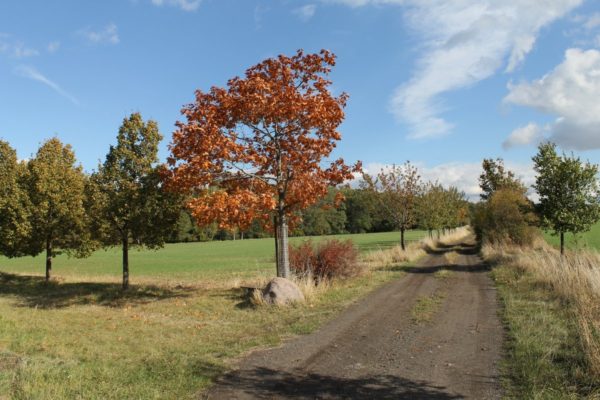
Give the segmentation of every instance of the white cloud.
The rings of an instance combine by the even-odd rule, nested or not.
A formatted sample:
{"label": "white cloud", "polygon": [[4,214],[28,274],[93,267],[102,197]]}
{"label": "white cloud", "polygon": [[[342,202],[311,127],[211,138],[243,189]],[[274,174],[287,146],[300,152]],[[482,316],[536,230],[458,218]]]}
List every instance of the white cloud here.
{"label": "white cloud", "polygon": [[315,14],[316,10],[316,5],[314,4],[308,4],[297,8],[292,11],[298,18],[304,22],[306,22],[310,20]]}
{"label": "white cloud", "polygon": [[509,149],[513,147],[522,146],[538,142],[543,138],[543,128],[535,123],[530,123],[526,125],[518,128],[513,131],[510,135],[503,143],[503,149]]}
{"label": "white cloud", "polygon": [[[481,192],[479,185],[479,177],[482,171],[481,163],[450,162],[434,166],[428,166],[423,163],[414,163],[417,167],[423,181],[433,182],[437,181],[446,187],[453,186],[464,192],[469,199],[474,200],[478,200]],[[505,162],[506,168],[514,172],[517,177],[529,188],[535,181],[535,172],[531,163],[526,164],[522,163]],[[389,168],[389,165],[377,163],[369,163],[364,168],[365,172],[372,175],[376,174],[383,169]]]}
{"label": "white cloud", "polygon": [[85,38],[89,43],[96,44],[118,44],[120,41],[116,24],[110,23],[103,28],[99,30],[92,30],[91,28],[87,28],[79,31],[79,35]]}
{"label": "white cloud", "polygon": [[153,5],[160,6],[166,5],[178,7],[184,11],[188,11],[188,12],[197,10],[202,0],[151,0]]}
{"label": "white cloud", "polygon": [[583,25],[585,29],[590,30],[600,27],[600,12],[597,12],[585,17],[583,17]]}
{"label": "white cloud", "polygon": [[530,107],[543,113],[556,116],[556,121],[548,126],[549,138],[565,148],[583,150],[600,148],[600,102],[597,97],[600,92],[600,51],[595,50],[567,49],[564,61],[553,70],[538,80],[508,85],[509,92],[503,102]]}
{"label": "white cloud", "polygon": [[11,57],[16,58],[25,58],[39,55],[39,51],[35,49],[28,47],[22,42],[14,39],[11,35],[4,33],[0,33],[0,54],[5,54]]}
{"label": "white cloud", "polygon": [[329,3],[338,3],[353,7],[390,4],[403,6],[405,19],[412,30],[416,32],[422,43],[422,52],[412,77],[408,82],[396,89],[391,101],[391,111],[400,120],[407,123],[411,127],[410,137],[417,138],[433,137],[449,133],[454,125],[440,116],[447,108],[440,96],[447,92],[467,87],[491,76],[502,69],[509,73],[522,63],[525,57],[532,49],[541,28],[562,17],[580,4],[584,0],[458,0],[454,1],[440,0],[323,0]]}
{"label": "white cloud", "polygon": [[58,41],[53,41],[49,43],[48,44],[46,48],[49,53],[53,53],[57,51],[60,47],[60,42]]}
{"label": "white cloud", "polygon": [[57,93],[66,98],[76,105],[79,105],[79,101],[73,96],[56,83],[52,81],[45,76],[33,67],[31,66],[22,65],[17,67],[14,71],[17,75],[40,82],[54,90]]}

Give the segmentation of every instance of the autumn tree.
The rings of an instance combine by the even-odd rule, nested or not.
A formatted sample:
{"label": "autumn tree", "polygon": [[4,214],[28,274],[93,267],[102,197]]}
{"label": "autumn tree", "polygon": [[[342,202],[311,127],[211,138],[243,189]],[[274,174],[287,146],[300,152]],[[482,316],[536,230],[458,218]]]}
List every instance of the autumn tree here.
{"label": "autumn tree", "polygon": [[327,189],[353,177],[352,171],[358,171],[361,166],[348,167],[341,159],[325,164],[341,137],[338,128],[344,117],[343,109],[348,97],[344,92],[335,98],[329,90],[331,83],[327,78],[335,62],[335,55],[323,49],[319,54],[306,54],[300,50],[291,57],[283,55],[268,59],[248,69],[243,78],[236,77],[228,81],[226,88],[212,87],[208,92],[196,91],[195,102],[181,110],[187,121],[178,123],[170,146],[173,187],[194,192],[195,198],[187,204],[200,224],[217,221],[221,227],[246,229],[256,219],[275,227],[277,271],[278,276],[289,277],[288,226],[295,223],[295,212],[304,209],[327,194]]}
{"label": "autumn tree", "polygon": [[536,227],[537,223],[537,218],[534,212],[533,203],[526,197],[524,188],[500,187],[491,194],[487,201],[479,204],[475,211],[472,223],[476,233],[479,238],[487,242],[496,243],[512,243],[520,245],[530,245],[538,234]]}
{"label": "autumn tree", "polygon": [[587,231],[600,219],[599,189],[597,179],[598,165],[582,162],[578,157],[565,155],[559,156],[556,151],[556,144],[549,142],[539,144],[538,153],[533,157],[534,168],[537,173],[536,180],[534,187],[539,196],[539,211],[543,226],[552,229],[553,233],[560,236],[560,252],[564,255],[564,233],[569,232],[575,234]]}
{"label": "autumn tree", "polygon": [[162,137],[159,132],[158,125],[153,121],[144,122],[140,113],[134,113],[124,119],[117,136],[117,145],[111,146],[104,162],[91,177],[89,190],[94,200],[90,205],[97,217],[92,226],[98,240],[105,245],[120,245],[122,250],[123,290],[129,287],[129,249],[133,246],[140,246],[154,249],[162,247],[167,239],[171,236],[176,225],[181,207],[179,197],[163,188],[162,173],[163,167],[158,164],[158,146]]}
{"label": "autumn tree", "polygon": [[400,230],[401,236],[400,241],[402,249],[405,250],[405,231],[411,228],[416,224],[417,212],[417,203],[422,191],[422,182],[417,168],[407,161],[403,166],[394,165],[390,168],[386,170],[382,169],[375,178],[365,174],[364,179],[373,191],[379,192],[379,205],[389,220],[393,222],[395,228]]}
{"label": "autumn tree", "polygon": [[512,171],[506,169],[502,159],[498,158],[499,159],[483,159],[482,166],[483,171],[479,178],[479,183],[482,190],[480,196],[483,201],[488,200],[495,191],[501,188],[506,188],[519,190],[522,184]]}
{"label": "autumn tree", "polygon": [[87,214],[84,206],[85,198],[84,188],[85,184],[85,177],[81,166],[76,165],[76,159],[70,145],[63,145],[58,138],[52,138],[43,143],[34,158],[28,162],[27,186],[31,203],[30,222],[32,228],[27,247],[27,253],[33,256],[46,251],[46,280],[50,280],[51,274],[53,257],[62,252],[81,257],[88,256],[91,250]]}
{"label": "autumn tree", "polygon": [[26,176],[26,163],[18,162],[16,152],[7,142],[0,141],[0,254],[9,257],[13,257],[21,255],[27,252],[27,240],[31,232],[30,215],[31,210],[29,198],[27,192],[24,187],[24,180]]}

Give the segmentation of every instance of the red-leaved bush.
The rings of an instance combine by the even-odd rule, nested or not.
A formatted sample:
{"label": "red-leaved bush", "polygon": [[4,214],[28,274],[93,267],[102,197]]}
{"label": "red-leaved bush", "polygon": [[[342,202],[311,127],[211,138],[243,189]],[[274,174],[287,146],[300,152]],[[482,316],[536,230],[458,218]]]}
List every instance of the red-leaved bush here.
{"label": "red-leaved bush", "polygon": [[297,246],[290,246],[289,253],[291,270],[298,276],[306,276],[311,275],[317,280],[354,276],[359,274],[360,270],[358,263],[358,251],[351,240],[344,241],[334,240],[327,240],[315,245],[310,241],[306,241]]}

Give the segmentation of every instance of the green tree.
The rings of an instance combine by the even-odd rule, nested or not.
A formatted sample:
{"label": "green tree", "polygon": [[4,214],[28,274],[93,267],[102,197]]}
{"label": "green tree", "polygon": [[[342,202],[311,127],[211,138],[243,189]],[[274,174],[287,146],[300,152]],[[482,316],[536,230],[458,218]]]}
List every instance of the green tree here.
{"label": "green tree", "polygon": [[122,249],[123,289],[127,289],[129,285],[129,249],[133,246],[140,246],[154,249],[162,247],[176,228],[181,208],[181,197],[164,189],[161,172],[163,167],[158,164],[158,146],[161,139],[157,123],[151,120],[145,123],[139,113],[134,113],[124,119],[118,133],[116,146],[111,146],[104,162],[92,177],[96,200],[94,202],[95,214],[99,216],[94,225],[95,236],[105,245],[120,245]]}
{"label": "green tree", "polygon": [[575,234],[587,231],[600,219],[599,190],[597,178],[598,166],[587,162],[582,162],[578,157],[564,155],[558,156],[555,143],[547,142],[539,145],[538,152],[533,158],[535,171],[537,172],[535,188],[539,196],[539,211],[543,226],[552,229],[554,235],[560,235],[560,252],[564,255],[564,233],[569,232]]}
{"label": "green tree", "polygon": [[46,280],[50,280],[53,258],[62,251],[78,257],[86,257],[92,249],[88,227],[89,222],[84,205],[85,201],[84,189],[85,185],[85,176],[80,165],[76,166],[76,159],[70,145],[63,145],[58,138],[52,138],[43,143],[34,158],[28,162],[27,185],[31,202],[30,223],[32,227],[27,252],[32,256],[42,253],[45,249],[46,257]]}
{"label": "green tree", "polygon": [[23,187],[26,174],[26,164],[18,162],[16,152],[7,142],[0,141],[0,254],[9,257],[13,257],[24,255],[27,251],[27,240],[31,232],[30,217],[31,208],[28,195],[26,191]]}
{"label": "green tree", "polygon": [[404,238],[406,230],[411,228],[416,224],[417,208],[417,202],[422,190],[422,185],[419,173],[417,168],[407,161],[404,165],[400,166],[394,165],[387,171],[382,169],[375,179],[365,174],[364,179],[368,186],[375,192],[379,192],[378,201],[378,205],[385,214],[387,219],[393,223],[396,228],[400,230],[401,236],[400,241],[402,249],[405,250],[405,242]]}
{"label": "green tree", "polygon": [[375,200],[374,193],[363,187],[357,189],[353,189],[348,187],[343,189],[343,193],[346,199],[345,201],[346,223],[345,230],[351,233],[363,233],[370,232],[374,229],[376,217],[375,214]]}
{"label": "green tree", "polygon": [[339,200],[338,195],[339,191],[334,188],[329,188],[328,194],[313,205],[302,211],[302,222],[300,228],[302,235],[327,235],[344,233],[346,221],[345,203]]}
{"label": "green tree", "polygon": [[480,186],[482,190],[481,197],[482,200],[488,200],[495,191],[501,188],[507,188],[520,189],[522,184],[512,171],[506,169],[502,159],[499,158],[495,160],[491,159],[484,159],[482,163],[483,171],[479,178]]}
{"label": "green tree", "polygon": [[537,222],[532,202],[525,195],[525,191],[517,188],[505,187],[494,191],[487,201],[479,204],[474,214],[473,225],[479,238],[492,243],[513,243],[521,245],[530,245],[537,234],[535,226]]}
{"label": "green tree", "polygon": [[433,183],[430,182],[424,185],[423,191],[417,202],[417,217],[418,225],[429,232],[431,238],[433,230],[438,231],[444,227],[446,208],[446,204],[445,200],[446,195],[445,190],[442,185],[437,182]]}

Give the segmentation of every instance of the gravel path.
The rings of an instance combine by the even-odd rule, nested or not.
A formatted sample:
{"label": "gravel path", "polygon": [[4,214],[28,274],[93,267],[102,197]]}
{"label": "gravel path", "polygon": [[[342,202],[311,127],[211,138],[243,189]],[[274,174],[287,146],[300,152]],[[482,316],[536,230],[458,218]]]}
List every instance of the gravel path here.
{"label": "gravel path", "polygon": [[[294,339],[277,348],[253,353],[241,362],[238,369],[222,377],[204,397],[211,399],[490,399],[501,398],[497,365],[501,357],[503,330],[497,314],[498,307],[495,289],[488,275],[486,267],[470,245],[461,244],[454,247],[431,253],[416,267],[408,268],[405,276],[382,287],[350,307],[315,333]],[[443,269],[451,272],[441,274],[437,272]]]}

